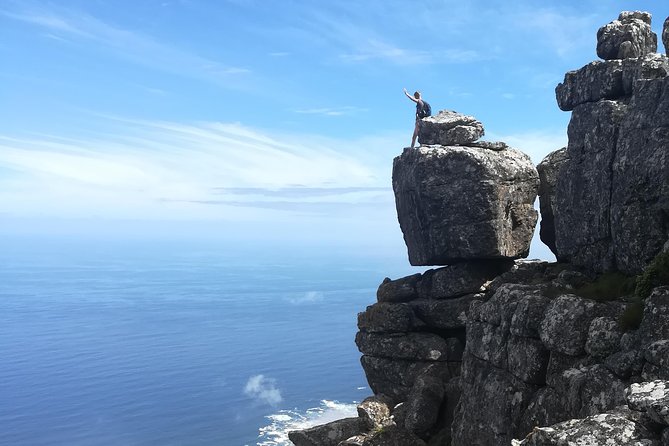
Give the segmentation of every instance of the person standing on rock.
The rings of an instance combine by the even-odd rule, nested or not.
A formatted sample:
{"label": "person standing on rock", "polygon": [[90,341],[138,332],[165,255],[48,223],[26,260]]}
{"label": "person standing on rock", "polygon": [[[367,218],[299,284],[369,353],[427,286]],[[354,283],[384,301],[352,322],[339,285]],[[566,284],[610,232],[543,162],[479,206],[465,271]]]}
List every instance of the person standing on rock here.
{"label": "person standing on rock", "polygon": [[414,131],[412,137],[411,147],[413,150],[419,132],[420,122],[421,119],[426,117],[431,116],[431,108],[429,104],[421,98],[421,93],[417,90],[412,97],[405,88],[403,90],[405,95],[411,100],[416,103],[416,115],[415,126]]}

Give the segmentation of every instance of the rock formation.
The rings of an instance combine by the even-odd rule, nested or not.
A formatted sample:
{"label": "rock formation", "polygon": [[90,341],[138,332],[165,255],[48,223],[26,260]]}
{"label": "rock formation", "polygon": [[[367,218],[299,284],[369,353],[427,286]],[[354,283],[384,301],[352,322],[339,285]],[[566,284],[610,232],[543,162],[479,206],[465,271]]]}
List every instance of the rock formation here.
{"label": "rock formation", "polygon": [[[555,253],[558,260],[571,262],[597,272],[619,270],[630,274],[639,272],[660,250],[669,236],[669,166],[664,157],[669,140],[669,57],[654,53],[656,38],[650,29],[650,13],[623,12],[618,19],[598,31],[598,53],[605,61],[593,62],[578,70],[567,73],[563,82],[556,89],[558,104],[562,110],[573,110],[568,130],[569,141],[566,153],[552,154],[539,166],[555,176],[541,199],[547,209],[547,227],[541,231],[541,238]],[[621,50],[624,43],[631,43],[632,54]]]}
{"label": "rock formation", "polygon": [[657,37],[651,30],[651,16],[648,12],[632,11],[625,11],[620,14],[618,19],[600,28],[597,33],[597,55],[601,58],[605,60],[636,58],[644,56],[657,50]]}
{"label": "rock formation", "polygon": [[409,253],[409,260],[412,265],[445,265],[468,260],[493,259],[513,259],[527,256],[537,216],[533,203],[539,183],[538,174],[529,157],[521,152],[510,148],[499,150],[458,145],[473,142],[469,136],[483,134],[483,127],[473,118],[442,110],[436,117],[426,118],[422,124],[419,139],[422,143],[428,141],[440,144],[405,150],[403,154],[393,161],[393,184],[399,221]]}
{"label": "rock formation", "polygon": [[[669,251],[669,60],[655,52],[657,39],[650,29],[650,13],[625,12],[598,32],[597,54],[604,59],[568,74],[555,91],[560,109],[572,111],[568,146],[551,154],[534,170],[526,156],[502,143],[480,142],[484,127],[475,118],[445,111],[423,121],[420,149],[406,151],[394,161],[393,182],[399,220],[412,265],[447,265],[395,280],[385,279],[378,289],[376,302],[359,315],[355,342],[362,354],[361,363],[374,396],[360,403],[357,417],[290,434],[296,445],[370,446],[381,445],[413,446],[584,445],[669,445],[669,285]],[[536,219],[532,206],[538,188],[542,217],[541,237],[561,263],[517,260],[526,255]],[[620,273],[642,273],[635,281]]]}

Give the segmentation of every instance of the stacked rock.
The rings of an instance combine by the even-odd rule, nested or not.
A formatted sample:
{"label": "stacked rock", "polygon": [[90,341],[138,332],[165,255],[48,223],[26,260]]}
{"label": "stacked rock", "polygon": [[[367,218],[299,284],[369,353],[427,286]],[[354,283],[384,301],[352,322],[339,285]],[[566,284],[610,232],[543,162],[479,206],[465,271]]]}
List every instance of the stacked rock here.
{"label": "stacked rock", "polygon": [[422,146],[416,150],[408,149],[393,161],[393,184],[399,221],[412,265],[446,265],[464,261],[488,259],[513,259],[527,256],[537,217],[533,204],[538,188],[538,174],[529,157],[521,152],[498,143],[488,143],[493,150],[487,150],[487,145],[474,142],[484,133],[482,124],[473,118],[453,112],[443,111],[437,115],[423,120],[419,135]]}
{"label": "stacked rock", "polygon": [[540,165],[540,170],[559,172],[549,180],[553,182],[540,197],[543,211],[541,239],[554,251],[559,261],[568,261],[596,272],[618,270],[628,273],[638,273],[660,250],[669,237],[669,164],[664,161],[669,139],[669,57],[655,53],[657,38],[650,28],[651,18],[649,12],[621,12],[619,19],[601,28],[598,33],[597,53],[604,61],[593,62],[578,70],[567,73],[563,82],[556,89],[557,103],[562,110],[573,110],[568,130],[569,141],[565,154],[550,154]]}
{"label": "stacked rock", "polygon": [[642,57],[647,54],[654,53],[657,49],[657,36],[651,29],[651,14],[647,12],[635,11],[625,11],[620,13],[618,20],[616,20],[600,28],[597,33],[597,55],[604,60],[610,60]]}

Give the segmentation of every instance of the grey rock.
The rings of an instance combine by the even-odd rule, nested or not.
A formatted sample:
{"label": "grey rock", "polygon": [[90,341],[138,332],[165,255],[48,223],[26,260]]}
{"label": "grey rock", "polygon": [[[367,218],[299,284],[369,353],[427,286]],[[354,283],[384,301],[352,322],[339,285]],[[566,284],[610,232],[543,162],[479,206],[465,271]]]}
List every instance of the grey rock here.
{"label": "grey rock", "polygon": [[581,356],[574,356],[568,355],[554,351],[551,351],[549,361],[547,368],[546,381],[547,385],[554,387],[566,386],[564,382],[563,374],[570,369],[581,369],[595,364],[595,360],[589,356],[585,355]]}
{"label": "grey rock", "polygon": [[625,96],[631,96],[635,90],[635,81],[640,80],[657,79],[665,77],[669,75],[669,58],[664,55],[656,53],[652,53],[636,59],[627,59],[622,61],[622,86]]}
{"label": "grey rock", "polygon": [[541,385],[545,384],[547,366],[549,361],[549,352],[539,340],[535,339],[516,336],[511,336],[508,341],[507,345],[508,363],[508,370],[517,378],[525,382],[533,384]]}
{"label": "grey rock", "polygon": [[358,328],[362,331],[372,333],[387,332],[385,333],[400,332],[408,332],[414,327],[414,315],[412,309],[409,305],[404,303],[396,304],[380,302],[370,306],[363,312],[358,314]]}
{"label": "grey rock", "polygon": [[527,293],[519,299],[511,318],[510,331],[513,335],[526,337],[539,338],[538,331],[546,310],[551,300],[538,293]]}
{"label": "grey rock", "polygon": [[571,111],[577,106],[585,103],[594,102],[604,99],[616,99],[625,95],[623,84],[623,61],[619,60],[594,61],[577,70],[567,72],[563,81],[556,88],[556,96],[559,108],[564,111]]}
{"label": "grey rock", "polygon": [[585,351],[584,349],[590,323],[597,314],[595,314],[596,302],[573,295],[562,295],[551,302],[547,308],[539,330],[540,338],[549,350],[574,356],[582,355]]}
{"label": "grey rock", "polygon": [[368,436],[363,434],[361,435],[357,435],[349,438],[339,443],[338,446],[363,446],[365,441],[367,437]]}
{"label": "grey rock", "polygon": [[538,175],[528,156],[513,149],[498,152],[464,147],[451,147],[434,146],[407,150],[393,161],[393,184],[399,221],[412,265],[439,265],[457,263],[464,260],[509,259],[527,256],[537,216],[533,206],[538,184]]}
{"label": "grey rock", "polygon": [[439,379],[429,375],[421,375],[416,380],[406,402],[407,408],[404,425],[407,430],[420,436],[425,433],[434,426],[437,421],[440,409],[444,396],[444,383]]}
{"label": "grey rock", "polygon": [[669,371],[669,339],[665,339],[653,343],[647,346],[644,351],[644,356],[645,360],[654,365],[661,368],[668,369]]}
{"label": "grey rock", "polygon": [[575,107],[568,128],[569,142],[567,148],[567,158],[560,170],[555,191],[555,201],[554,216],[557,257],[559,261],[567,261],[594,271],[606,271],[614,268],[615,262],[611,240],[610,207],[612,185],[612,171],[611,167],[619,132],[619,125],[625,114],[626,106],[617,102],[604,100],[594,103],[588,103]]}
{"label": "grey rock", "polygon": [[368,429],[379,429],[392,424],[391,415],[391,400],[381,395],[368,397],[357,406],[358,417],[364,421]]}
{"label": "grey rock", "polygon": [[616,352],[620,347],[620,340],[623,334],[617,321],[608,317],[596,317],[591,322],[589,327],[587,340],[585,346],[585,351],[593,357],[602,358],[606,357]]}
{"label": "grey rock", "polygon": [[484,135],[484,129],[482,124],[472,116],[468,116],[452,111],[442,110],[436,115],[422,119],[419,130],[419,140],[422,145],[464,145],[476,141]]}
{"label": "grey rock", "polygon": [[357,332],[355,342],[359,349],[363,354],[377,357],[423,361],[448,361],[449,352],[449,344],[441,337],[435,334],[414,332],[406,333],[375,333]]}
{"label": "grey rock", "polygon": [[537,167],[540,183],[538,192],[540,204],[541,219],[540,226],[540,238],[544,244],[548,246],[554,254],[557,254],[555,243],[555,231],[554,214],[556,205],[555,202],[555,190],[559,171],[561,167],[567,160],[567,147],[549,153]]}
{"label": "grey rock", "polygon": [[364,441],[364,446],[425,446],[425,442],[410,432],[403,428],[395,425],[392,425],[372,434]]}
{"label": "grey rock", "polygon": [[440,377],[441,381],[446,381],[452,377],[451,370],[448,362],[438,362],[392,359],[364,355],[361,359],[361,363],[370,387],[375,395],[382,394],[387,396],[395,403],[406,400],[417,377],[429,368],[434,375]]}
{"label": "grey rock", "polygon": [[418,287],[418,296],[426,299],[447,299],[485,291],[485,284],[512,267],[514,262],[506,260],[494,260],[492,261],[470,261],[458,263],[441,268],[425,271]]}
{"label": "grey rock", "polygon": [[629,350],[627,351],[615,353],[605,359],[604,366],[616,375],[624,379],[628,379],[633,375],[640,375],[643,368],[643,355],[638,350]]}
{"label": "grey rock", "polygon": [[591,366],[569,369],[563,372],[561,376],[556,381],[555,389],[562,395],[564,407],[571,418],[584,417],[610,410],[624,403],[625,399],[624,394],[626,383],[619,379],[603,366],[597,364]]}
{"label": "grey rock", "polygon": [[615,155],[612,159],[612,169],[610,216],[612,247],[617,268],[625,273],[639,273],[662,248],[667,239],[667,233],[663,228],[669,224],[669,165],[666,161],[666,148],[669,144],[669,88],[669,76],[660,79],[638,80],[634,84],[635,90],[620,126],[617,143],[614,147]]}
{"label": "grey rock", "polygon": [[669,428],[665,428],[662,432],[661,437],[661,442],[662,446],[669,446]]}
{"label": "grey rock", "polygon": [[507,344],[510,334],[507,326],[498,326],[482,322],[472,321],[467,325],[466,335],[467,339],[466,345],[468,351],[472,356],[490,363],[494,367],[505,369],[508,367],[508,359]]}
{"label": "grey rock", "polygon": [[637,330],[639,343],[642,347],[646,347],[656,341],[665,339],[669,339],[669,287],[659,287],[654,289],[649,297],[645,301],[643,316],[639,329]]}
{"label": "grey rock", "polygon": [[653,439],[654,435],[643,426],[629,419],[625,416],[615,413],[604,413],[581,419],[574,419],[556,424],[550,427],[537,428],[530,432],[524,440],[513,444],[519,446],[569,446],[573,445],[602,446],[659,446],[658,440]]}
{"label": "grey rock", "polygon": [[533,396],[521,418],[520,432],[531,432],[535,427],[542,426],[548,426],[565,420],[571,417],[565,406],[565,401],[562,394],[561,394],[553,388],[548,386],[540,388]]}
{"label": "grey rock", "polygon": [[498,151],[505,150],[509,148],[508,144],[500,141],[490,142],[492,141],[476,141],[474,142],[470,142],[466,144],[467,146],[481,148],[485,149]]}
{"label": "grey rock", "polygon": [[[639,57],[657,51],[657,35],[651,30],[650,21],[650,14],[635,11],[633,12],[622,12],[618,19],[600,28],[597,33],[597,55],[604,60],[620,59],[634,57]],[[630,43],[623,45],[626,42]]]}
{"label": "grey rock", "polygon": [[519,380],[509,373],[496,367],[491,367],[489,363],[477,359],[470,355],[465,355],[463,374],[461,378],[462,390],[462,395],[456,411],[453,426],[453,445],[498,445],[509,444],[511,440],[521,435],[520,428],[522,422],[521,417],[524,411],[538,387]]}
{"label": "grey rock", "polygon": [[411,302],[411,306],[416,317],[429,329],[453,329],[464,328],[467,320],[468,312],[471,302],[482,296],[481,294],[473,294],[451,299],[437,300],[419,299]]}
{"label": "grey rock", "polygon": [[395,303],[400,302],[406,302],[418,297],[417,290],[417,285],[423,276],[420,273],[394,280],[387,278],[382,282],[377,291],[377,300],[380,302],[391,302]]}
{"label": "grey rock", "polygon": [[288,436],[295,446],[336,446],[342,441],[354,436],[362,433],[366,428],[365,423],[359,418],[346,418],[319,426],[303,430],[289,432]]}
{"label": "grey rock", "polygon": [[656,381],[633,384],[625,391],[627,402],[631,409],[644,412],[654,421],[665,426],[669,426],[669,382],[657,380]]}

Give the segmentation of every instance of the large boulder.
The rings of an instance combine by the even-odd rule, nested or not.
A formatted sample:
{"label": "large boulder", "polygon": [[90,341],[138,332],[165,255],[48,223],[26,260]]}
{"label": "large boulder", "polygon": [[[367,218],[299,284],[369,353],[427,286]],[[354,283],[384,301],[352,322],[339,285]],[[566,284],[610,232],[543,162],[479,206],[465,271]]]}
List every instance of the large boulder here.
{"label": "large boulder", "polygon": [[537,172],[528,156],[514,149],[498,151],[476,148],[452,146],[431,146],[407,150],[393,161],[393,184],[399,221],[408,249],[410,264],[415,265],[442,265],[477,259],[513,259],[527,256],[537,217],[533,205],[539,182]]}
{"label": "large boulder", "polygon": [[651,29],[651,16],[648,12],[632,11],[621,12],[618,19],[600,28],[597,33],[597,55],[604,60],[635,58],[657,51],[657,36]]}
{"label": "large boulder", "polygon": [[636,80],[634,93],[620,126],[618,139],[614,146],[615,155],[611,161],[611,190],[610,219],[612,244],[616,266],[623,271],[630,273],[639,273],[662,248],[669,235],[669,158],[666,153],[669,146],[669,76],[657,79]]}
{"label": "large boulder", "polygon": [[296,446],[336,446],[341,442],[349,438],[364,432],[367,428],[366,423],[360,418],[357,417],[338,420],[322,425],[303,430],[291,431],[288,434],[289,439]]}
{"label": "large boulder", "polygon": [[535,428],[523,441],[513,441],[512,446],[566,446],[571,445],[610,446],[614,445],[625,446],[660,446],[659,441],[653,439],[653,433],[626,412],[622,410],[611,413],[607,413],[591,416],[584,419],[574,419],[556,424],[550,427]]}
{"label": "large boulder", "polygon": [[466,145],[477,140],[484,135],[484,129],[482,123],[471,116],[463,115],[453,111],[442,110],[436,115],[422,119],[419,129],[419,140],[422,145]]}
{"label": "large boulder", "polygon": [[556,87],[556,96],[559,108],[564,111],[572,111],[575,106],[589,102],[595,102],[602,99],[616,99],[624,95],[623,82],[623,62],[619,60],[594,61],[578,70],[566,72],[563,82]]}
{"label": "large boulder", "polygon": [[567,261],[598,271],[614,269],[615,261],[611,239],[610,204],[612,197],[611,191],[613,187],[611,167],[619,134],[619,126],[624,117],[626,108],[624,104],[614,101],[603,100],[598,102],[579,105],[574,109],[568,128],[567,158],[559,172],[557,181],[554,213],[555,239],[558,260]]}
{"label": "large boulder", "polygon": [[555,243],[555,224],[554,220],[555,210],[555,190],[559,171],[561,167],[567,160],[567,151],[566,147],[548,154],[537,167],[540,180],[539,191],[540,210],[541,214],[540,231],[540,238],[544,244],[548,246],[554,254],[557,254]]}

